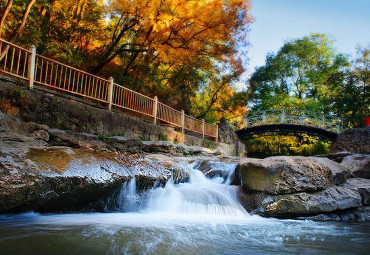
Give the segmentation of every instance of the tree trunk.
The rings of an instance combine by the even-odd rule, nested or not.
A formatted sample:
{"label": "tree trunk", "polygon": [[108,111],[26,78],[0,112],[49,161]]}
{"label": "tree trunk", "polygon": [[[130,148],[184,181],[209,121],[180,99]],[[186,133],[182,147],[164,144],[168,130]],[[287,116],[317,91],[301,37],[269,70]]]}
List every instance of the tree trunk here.
{"label": "tree trunk", "polygon": [[11,8],[13,1],[14,0],[9,0],[3,13],[1,17],[0,24],[0,39],[1,37],[2,31],[5,20]]}
{"label": "tree trunk", "polygon": [[8,39],[10,42],[14,40],[14,39],[18,37],[21,31],[24,27],[29,13],[32,7],[36,0],[30,0],[23,14],[22,20],[21,22],[13,32],[9,39]]}

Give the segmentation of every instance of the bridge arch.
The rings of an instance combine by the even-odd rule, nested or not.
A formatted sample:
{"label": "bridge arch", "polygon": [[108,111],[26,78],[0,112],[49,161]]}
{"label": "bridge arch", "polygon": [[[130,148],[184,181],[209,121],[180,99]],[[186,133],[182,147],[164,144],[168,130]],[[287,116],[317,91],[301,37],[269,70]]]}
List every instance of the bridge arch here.
{"label": "bridge arch", "polygon": [[324,114],[312,111],[291,109],[293,110],[277,109],[256,112],[247,116],[244,120],[246,125],[245,128],[236,131],[239,138],[244,139],[252,138],[255,134],[262,134],[271,132],[288,135],[300,134],[304,133],[313,136],[319,137],[323,139],[333,141],[343,129],[344,119],[331,115],[324,115]]}

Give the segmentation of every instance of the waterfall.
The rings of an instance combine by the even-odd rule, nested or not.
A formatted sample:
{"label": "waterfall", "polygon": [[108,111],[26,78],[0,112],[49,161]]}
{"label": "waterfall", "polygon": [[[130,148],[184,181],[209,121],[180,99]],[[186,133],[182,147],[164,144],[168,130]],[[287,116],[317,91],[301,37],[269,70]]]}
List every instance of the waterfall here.
{"label": "waterfall", "polygon": [[116,210],[118,211],[125,212],[129,212],[136,211],[139,209],[140,205],[140,196],[137,192],[136,185],[136,180],[137,179],[133,178],[132,179],[124,183],[121,188],[117,198],[117,203]]}
{"label": "waterfall", "polygon": [[181,214],[192,215],[237,216],[249,216],[247,212],[240,204],[237,197],[238,187],[229,185],[235,169],[235,164],[230,164],[218,163],[214,165],[221,170],[223,176],[216,175],[212,178],[206,177],[200,170],[196,169],[197,163],[188,164],[186,163],[180,163],[179,166],[190,175],[189,182],[183,183],[175,184],[172,178],[168,181],[164,187],[157,187],[138,195],[136,191],[136,184],[134,179],[123,185],[118,199],[120,204],[119,211],[124,212],[140,212],[148,214],[157,213],[171,215],[177,215]]}

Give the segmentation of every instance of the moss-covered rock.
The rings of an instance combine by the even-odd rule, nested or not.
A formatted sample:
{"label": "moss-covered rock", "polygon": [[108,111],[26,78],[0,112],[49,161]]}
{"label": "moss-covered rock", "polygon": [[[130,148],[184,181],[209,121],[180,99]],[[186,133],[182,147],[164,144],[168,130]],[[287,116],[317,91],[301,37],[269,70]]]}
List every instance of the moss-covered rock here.
{"label": "moss-covered rock", "polygon": [[305,157],[290,157],[282,156],[280,157],[271,157],[263,159],[252,159],[248,158],[240,160],[239,170],[242,181],[243,188],[248,191],[257,192],[264,192],[270,194],[283,194],[294,193],[304,191],[311,191],[322,190],[334,184],[339,184],[345,182],[350,175],[350,171],[337,163],[325,158]]}

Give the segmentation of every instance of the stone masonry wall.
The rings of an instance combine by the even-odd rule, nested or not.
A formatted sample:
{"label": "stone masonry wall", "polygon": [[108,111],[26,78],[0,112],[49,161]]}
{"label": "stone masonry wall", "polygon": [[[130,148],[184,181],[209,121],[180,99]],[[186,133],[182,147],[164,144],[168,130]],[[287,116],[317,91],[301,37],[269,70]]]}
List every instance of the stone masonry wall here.
{"label": "stone masonry wall", "polygon": [[219,133],[220,139],[219,143],[189,135],[185,135],[177,131],[173,127],[156,125],[147,120],[140,119],[115,110],[111,111],[107,110],[105,104],[99,105],[94,101],[89,101],[63,93],[37,87],[33,90],[28,90],[26,86],[19,81],[2,76],[0,76],[0,109],[23,120],[47,125],[50,127],[77,132],[90,133],[105,136],[113,135],[118,135],[130,138],[139,138],[143,140],[150,140],[154,141],[167,140],[188,145],[194,145],[206,147],[214,149],[219,149],[230,155],[239,155],[244,153],[244,148],[233,140],[224,138],[223,132]]}
{"label": "stone masonry wall", "polygon": [[346,151],[354,153],[363,154],[370,154],[370,128],[359,128],[355,129],[350,129],[343,132],[338,135],[336,139],[332,144],[330,148],[330,152],[335,152]]}

